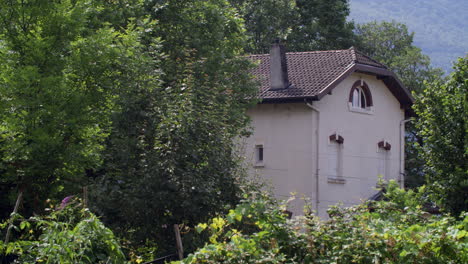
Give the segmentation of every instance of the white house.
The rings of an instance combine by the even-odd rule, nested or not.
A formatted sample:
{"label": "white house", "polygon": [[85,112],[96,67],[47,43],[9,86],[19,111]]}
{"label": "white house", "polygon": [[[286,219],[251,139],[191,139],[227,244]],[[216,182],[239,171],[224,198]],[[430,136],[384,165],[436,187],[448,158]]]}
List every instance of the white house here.
{"label": "white house", "polygon": [[[245,156],[252,162],[249,166],[253,172],[272,182],[276,195],[280,198],[288,198],[291,192],[310,198],[313,208],[321,216],[326,216],[326,208],[339,202],[345,205],[356,204],[376,193],[375,188],[380,174],[386,180],[395,179],[403,186],[404,152],[404,122],[409,113],[413,99],[410,93],[387,67],[352,48],[344,50],[285,53],[284,47],[279,44],[273,44],[270,54],[249,56],[260,65],[253,72],[261,84],[259,95],[262,101],[247,112],[252,120],[253,134],[244,141]],[[303,211],[299,201],[292,210],[296,215]]]}

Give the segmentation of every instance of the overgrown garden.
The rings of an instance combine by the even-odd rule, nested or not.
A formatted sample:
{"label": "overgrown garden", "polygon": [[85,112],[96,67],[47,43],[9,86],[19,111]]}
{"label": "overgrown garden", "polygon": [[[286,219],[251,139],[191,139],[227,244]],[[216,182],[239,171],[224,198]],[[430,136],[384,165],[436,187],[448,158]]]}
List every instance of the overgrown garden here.
{"label": "overgrown garden", "polygon": [[[445,77],[413,43],[413,36],[402,23],[390,22],[356,25],[348,20],[349,1],[237,0],[115,0],[32,0],[14,1],[0,0],[0,236],[0,255],[4,263],[143,263],[175,252],[174,224],[180,224],[187,263],[463,263],[468,261],[468,222],[466,213],[468,206],[468,125],[466,121],[468,114],[468,58],[460,58],[452,75]],[[290,51],[345,49],[354,46],[390,67],[416,96],[415,111],[418,117],[410,124],[407,142],[407,178],[413,190],[404,191],[389,183],[385,200],[345,209],[338,207],[330,209],[330,220],[320,221],[309,211],[300,219],[287,219],[281,204],[260,192],[261,185],[247,178],[234,142],[237,137],[249,135],[249,121],[244,111],[256,103],[256,85],[249,71],[254,65],[243,56],[249,53],[264,53],[276,38],[284,42]],[[441,212],[434,216],[424,211],[427,206],[437,207]]]}

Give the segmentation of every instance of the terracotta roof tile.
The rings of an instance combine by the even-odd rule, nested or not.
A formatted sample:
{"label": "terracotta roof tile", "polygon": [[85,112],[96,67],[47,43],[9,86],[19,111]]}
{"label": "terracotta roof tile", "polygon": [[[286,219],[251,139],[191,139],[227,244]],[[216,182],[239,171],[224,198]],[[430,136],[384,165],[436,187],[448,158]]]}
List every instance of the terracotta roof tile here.
{"label": "terracotta roof tile", "polygon": [[252,73],[254,74],[261,84],[259,95],[263,100],[274,99],[303,98],[316,96],[323,91],[350,68],[356,64],[366,65],[383,69],[388,69],[384,65],[368,57],[352,48],[344,50],[316,51],[310,52],[294,52],[286,53],[289,80],[292,85],[286,89],[270,91],[270,58],[269,54],[257,55],[250,55],[249,58],[255,62],[259,63],[258,67],[254,69]]}

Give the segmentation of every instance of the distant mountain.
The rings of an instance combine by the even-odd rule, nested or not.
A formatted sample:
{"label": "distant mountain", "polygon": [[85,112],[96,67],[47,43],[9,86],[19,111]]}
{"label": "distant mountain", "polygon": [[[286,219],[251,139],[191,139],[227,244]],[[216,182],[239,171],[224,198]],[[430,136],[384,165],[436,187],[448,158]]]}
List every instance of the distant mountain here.
{"label": "distant mountain", "polygon": [[406,24],[410,31],[415,31],[414,44],[422,49],[423,53],[430,56],[431,60],[433,66],[441,68],[448,72],[451,72],[452,62],[459,57],[465,56],[468,51],[468,0],[394,0],[390,1],[376,0],[350,0],[351,13],[350,18],[357,23],[363,23],[376,20],[379,21],[389,21],[394,20]]}

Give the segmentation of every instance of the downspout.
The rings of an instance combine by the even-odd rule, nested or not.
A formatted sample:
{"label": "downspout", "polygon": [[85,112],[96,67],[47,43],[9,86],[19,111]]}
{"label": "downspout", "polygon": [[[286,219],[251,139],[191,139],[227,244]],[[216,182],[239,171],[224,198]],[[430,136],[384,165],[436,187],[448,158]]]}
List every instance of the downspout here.
{"label": "downspout", "polygon": [[304,100],[307,106],[311,109],[316,112],[316,159],[315,166],[316,164],[315,179],[315,192],[316,196],[315,203],[316,213],[318,216],[319,210],[319,205],[320,201],[319,197],[319,146],[320,140],[319,142],[320,136],[319,138],[320,117],[320,113],[319,109],[314,106],[305,99]]}
{"label": "downspout", "polygon": [[410,119],[404,119],[400,121],[400,136],[399,140],[400,146],[400,153],[399,158],[400,166],[398,180],[401,189],[405,187],[404,181],[405,183],[405,155],[404,151],[405,137],[405,124],[410,121],[412,121],[411,117]]}

